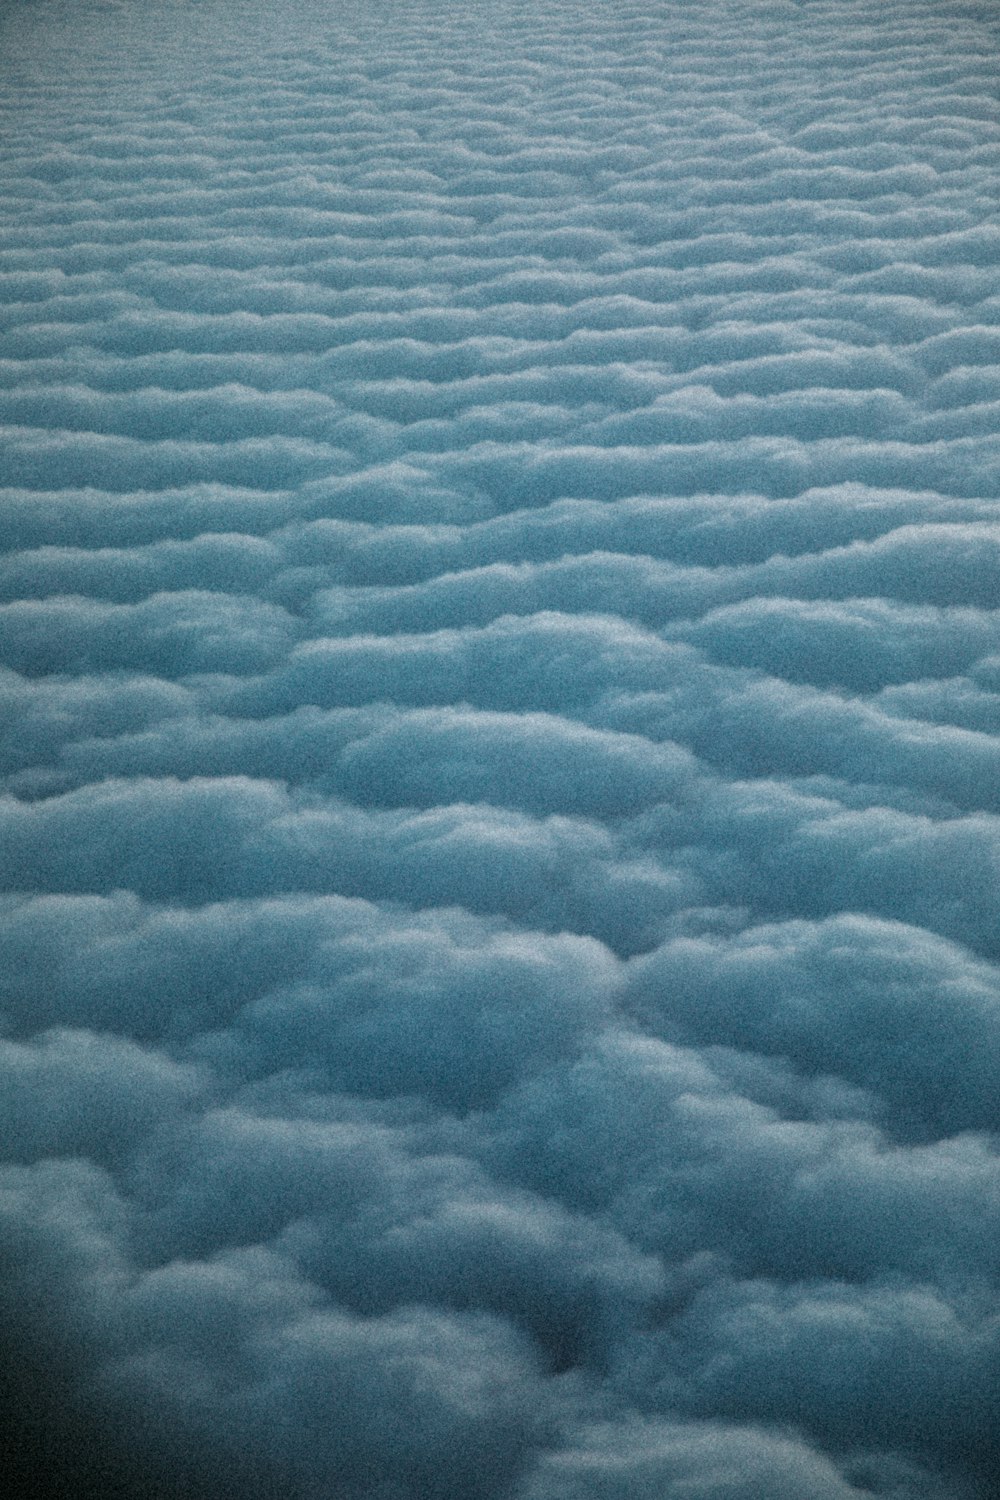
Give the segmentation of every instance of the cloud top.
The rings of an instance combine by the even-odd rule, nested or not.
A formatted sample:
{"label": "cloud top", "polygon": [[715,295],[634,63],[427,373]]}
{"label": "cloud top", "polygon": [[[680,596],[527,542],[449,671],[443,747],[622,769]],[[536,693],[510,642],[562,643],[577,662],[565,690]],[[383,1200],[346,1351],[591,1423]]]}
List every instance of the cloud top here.
{"label": "cloud top", "polygon": [[12,1492],[85,1500],[660,1500],[990,1500],[997,1490],[1000,968],[1000,698],[996,17],[986,3],[724,0],[587,7],[574,0],[273,6],[246,0],[152,7],[55,0],[0,15],[5,139],[0,289],[0,1398]]}

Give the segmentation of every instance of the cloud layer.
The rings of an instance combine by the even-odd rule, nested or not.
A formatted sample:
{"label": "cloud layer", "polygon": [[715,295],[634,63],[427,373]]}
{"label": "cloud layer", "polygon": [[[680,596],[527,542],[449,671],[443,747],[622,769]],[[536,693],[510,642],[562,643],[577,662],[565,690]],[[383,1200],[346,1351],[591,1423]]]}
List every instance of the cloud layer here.
{"label": "cloud layer", "polygon": [[47,0],[0,16],[5,136],[0,348],[3,549],[0,565],[0,1398],[15,1491],[127,1500],[661,1500],[989,1500],[1000,1481],[1000,1094],[1000,741],[1000,341],[996,15],[979,0],[750,0],[349,5],[226,0],[154,7]]}

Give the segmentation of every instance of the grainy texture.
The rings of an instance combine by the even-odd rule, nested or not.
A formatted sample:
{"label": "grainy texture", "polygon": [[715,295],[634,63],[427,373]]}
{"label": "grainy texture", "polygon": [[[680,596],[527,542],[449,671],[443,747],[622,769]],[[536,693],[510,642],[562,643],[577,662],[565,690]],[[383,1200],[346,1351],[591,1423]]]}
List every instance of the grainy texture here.
{"label": "grainy texture", "polygon": [[32,0],[0,9],[3,139],[0,564],[0,1245],[8,1483],[44,1496],[371,1500],[990,1500],[1000,1483],[999,1157],[1000,387],[998,22],[993,4],[910,0],[366,3],[128,5]]}

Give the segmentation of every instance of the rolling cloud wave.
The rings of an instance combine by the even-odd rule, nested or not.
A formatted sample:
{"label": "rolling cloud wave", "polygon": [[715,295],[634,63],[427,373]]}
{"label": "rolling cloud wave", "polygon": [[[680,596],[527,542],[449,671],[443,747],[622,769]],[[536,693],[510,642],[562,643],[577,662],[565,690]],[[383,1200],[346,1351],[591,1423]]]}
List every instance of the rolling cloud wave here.
{"label": "rolling cloud wave", "polygon": [[734,0],[523,4],[223,0],[155,7],[48,0],[3,12],[4,234],[0,260],[0,705],[0,1319],[12,1489],[62,1496],[370,1500],[986,1500],[996,1492],[1000,1326],[1000,956],[995,915],[1000,863],[1000,341],[996,15],[977,1]]}

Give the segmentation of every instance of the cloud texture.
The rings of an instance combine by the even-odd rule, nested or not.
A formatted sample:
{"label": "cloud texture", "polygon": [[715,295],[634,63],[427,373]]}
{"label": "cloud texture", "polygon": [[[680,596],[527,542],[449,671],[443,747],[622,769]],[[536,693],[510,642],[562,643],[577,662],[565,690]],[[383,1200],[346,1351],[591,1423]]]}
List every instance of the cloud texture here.
{"label": "cloud texture", "polygon": [[651,3],[211,0],[141,8],[114,0],[41,0],[0,13],[5,140],[0,350],[0,1143],[0,1399],[15,1493],[180,1500],[990,1500],[1000,1483],[1000,938],[1000,388],[998,24],[979,0],[655,0]]}

